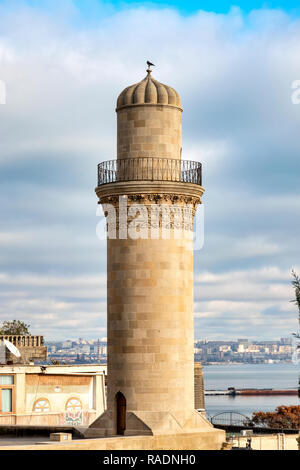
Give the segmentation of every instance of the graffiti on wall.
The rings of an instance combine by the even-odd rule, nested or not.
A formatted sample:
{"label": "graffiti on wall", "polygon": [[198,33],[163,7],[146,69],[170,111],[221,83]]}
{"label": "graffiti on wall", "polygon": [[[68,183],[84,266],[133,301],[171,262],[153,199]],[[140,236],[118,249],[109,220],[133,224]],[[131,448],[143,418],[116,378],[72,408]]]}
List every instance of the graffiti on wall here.
{"label": "graffiti on wall", "polygon": [[79,426],[83,424],[83,412],[82,410],[80,411],[66,411],[65,414],[65,423],[70,426]]}
{"label": "graffiti on wall", "polygon": [[74,427],[79,426],[87,426],[89,423],[89,418],[88,411],[82,410],[78,411],[74,411],[68,410],[65,412],[60,414],[60,425],[64,426],[65,425],[66,425]]}

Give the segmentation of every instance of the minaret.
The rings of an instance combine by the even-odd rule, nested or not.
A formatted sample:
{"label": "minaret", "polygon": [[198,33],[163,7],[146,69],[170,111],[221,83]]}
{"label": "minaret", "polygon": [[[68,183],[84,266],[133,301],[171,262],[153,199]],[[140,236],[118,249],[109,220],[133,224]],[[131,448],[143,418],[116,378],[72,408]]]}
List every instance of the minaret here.
{"label": "minaret", "polygon": [[[201,428],[213,430],[209,422],[194,409],[194,348],[193,299],[193,249],[191,235],[193,228],[192,220],[203,193],[200,163],[181,160],[181,119],[182,109],[179,95],[174,89],[155,80],[148,68],[146,77],[140,82],[124,89],[117,101],[117,160],[100,163],[98,170],[98,183],[96,193],[112,228],[107,241],[107,330],[108,350],[107,411],[94,422],[87,432],[87,436],[138,435],[149,435],[165,433],[180,433]],[[111,222],[115,211],[116,217],[115,225]],[[171,214],[169,221],[161,214]],[[163,229],[169,230],[168,234],[163,233]]]}

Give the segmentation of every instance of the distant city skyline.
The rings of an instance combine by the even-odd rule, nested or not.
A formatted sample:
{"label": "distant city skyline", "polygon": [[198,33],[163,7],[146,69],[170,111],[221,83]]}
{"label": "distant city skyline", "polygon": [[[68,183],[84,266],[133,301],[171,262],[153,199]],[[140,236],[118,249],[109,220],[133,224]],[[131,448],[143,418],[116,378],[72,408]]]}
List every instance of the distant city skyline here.
{"label": "distant city skyline", "polygon": [[[283,337],[274,341],[266,340],[255,341],[248,338],[239,338],[235,340],[220,341],[208,340],[195,340],[194,345],[194,361],[206,364],[227,363],[225,364],[248,363],[260,363],[289,362],[298,363],[298,357],[295,353],[292,337]],[[69,364],[92,363],[100,362],[103,364],[107,362],[107,343],[96,339],[90,340],[80,338],[74,341],[70,340],[66,340],[59,342],[46,342],[48,349],[48,358],[47,362],[52,361]]]}
{"label": "distant city skyline", "polygon": [[[269,338],[262,339],[249,338],[224,339],[220,340],[220,339],[197,338],[194,339],[194,343],[197,342],[216,342],[220,341],[229,342],[244,342],[259,341],[257,342],[269,341],[273,342],[278,341],[292,341],[294,337],[290,336],[282,337],[275,339],[267,339]],[[97,338],[82,338],[84,337],[76,338],[67,338],[62,339],[58,340],[59,339],[50,339],[44,338],[46,344],[52,343],[73,342],[78,342],[81,340],[83,341],[98,342],[98,340],[101,342],[107,342],[107,337]]]}

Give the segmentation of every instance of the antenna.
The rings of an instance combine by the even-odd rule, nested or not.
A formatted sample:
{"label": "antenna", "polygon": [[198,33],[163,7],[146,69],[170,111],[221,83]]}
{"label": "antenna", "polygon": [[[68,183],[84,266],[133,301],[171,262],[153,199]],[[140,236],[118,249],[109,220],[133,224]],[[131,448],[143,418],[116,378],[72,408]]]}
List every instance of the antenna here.
{"label": "antenna", "polygon": [[4,343],[7,348],[11,353],[17,357],[20,357],[21,355],[21,354],[17,348],[10,342],[8,340],[4,340]]}

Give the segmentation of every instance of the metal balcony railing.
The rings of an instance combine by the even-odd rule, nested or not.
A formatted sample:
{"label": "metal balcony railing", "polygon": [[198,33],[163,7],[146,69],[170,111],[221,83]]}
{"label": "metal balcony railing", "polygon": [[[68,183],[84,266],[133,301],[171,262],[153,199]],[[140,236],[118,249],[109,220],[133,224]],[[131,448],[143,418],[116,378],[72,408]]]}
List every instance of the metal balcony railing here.
{"label": "metal balcony railing", "polygon": [[110,183],[130,181],[165,181],[191,183],[199,185],[202,185],[202,163],[193,161],[161,158],[140,157],[142,158],[132,158],[104,161],[98,165],[98,186]]}

